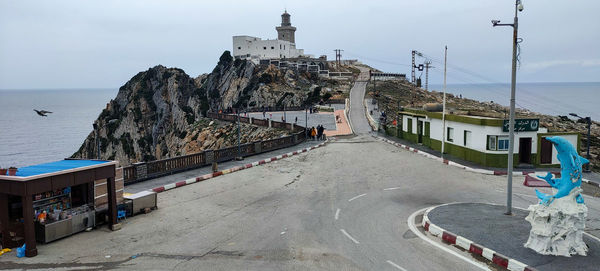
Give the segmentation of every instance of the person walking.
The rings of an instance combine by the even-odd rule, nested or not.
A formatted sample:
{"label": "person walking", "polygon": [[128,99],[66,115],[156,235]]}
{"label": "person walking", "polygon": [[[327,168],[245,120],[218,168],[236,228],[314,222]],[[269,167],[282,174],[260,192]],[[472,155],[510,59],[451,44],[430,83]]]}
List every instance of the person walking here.
{"label": "person walking", "polygon": [[319,125],[318,130],[318,136],[319,140],[324,140],[323,137],[325,128],[324,130],[324,127],[321,125]]}
{"label": "person walking", "polygon": [[294,124],[297,124],[298,120],[298,118],[296,115],[295,119]]}
{"label": "person walking", "polygon": [[311,139],[316,140],[316,135],[317,133],[315,127],[313,127],[311,128],[311,132],[310,136],[311,134]]}

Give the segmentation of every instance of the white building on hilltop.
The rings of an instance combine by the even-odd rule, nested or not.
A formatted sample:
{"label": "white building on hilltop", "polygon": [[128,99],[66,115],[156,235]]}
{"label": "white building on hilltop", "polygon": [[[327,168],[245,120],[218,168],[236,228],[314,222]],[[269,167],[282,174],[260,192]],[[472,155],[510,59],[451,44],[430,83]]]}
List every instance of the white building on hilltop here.
{"label": "white building on hilltop", "polygon": [[278,59],[287,58],[310,57],[305,55],[303,49],[296,49],[295,38],[295,34],[296,28],[291,25],[290,16],[286,11],[281,15],[282,20],[281,26],[276,27],[278,34],[278,39],[270,40],[262,40],[261,38],[249,36],[233,36],[233,54],[234,58],[244,59],[248,59],[258,64],[260,59]]}

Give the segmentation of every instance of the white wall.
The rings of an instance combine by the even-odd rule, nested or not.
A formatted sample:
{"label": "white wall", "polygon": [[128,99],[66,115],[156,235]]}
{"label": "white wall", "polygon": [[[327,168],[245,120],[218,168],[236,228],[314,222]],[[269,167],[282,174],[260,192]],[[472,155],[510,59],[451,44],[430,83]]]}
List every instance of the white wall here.
{"label": "white wall", "polygon": [[[453,143],[446,140],[447,144],[452,144],[464,147],[464,131],[466,130],[471,132],[468,144],[468,148],[482,152],[489,153],[507,153],[507,150],[497,151],[486,150],[487,142],[487,136],[490,135],[504,136],[508,137],[509,132],[503,132],[502,127],[492,126],[484,126],[446,120],[446,130],[449,126],[454,129]],[[531,138],[532,145],[531,149],[532,153],[537,153],[537,133],[543,133],[547,132],[547,128],[539,128],[539,131],[535,132],[515,132],[514,154],[518,153],[519,149],[519,138]],[[443,132],[442,119],[428,118],[427,121],[430,121],[430,138],[435,140],[442,141]],[[416,133],[417,121],[415,117],[403,115],[403,131],[408,132],[407,126],[408,118],[413,118],[412,133]],[[424,118],[419,118],[419,120],[425,120]],[[573,141],[576,142],[576,137]]]}
{"label": "white wall", "polygon": [[[568,134],[570,135],[557,135],[564,138],[568,141],[573,145],[573,147],[577,149],[577,142],[578,136],[573,134]],[[560,164],[560,162],[557,158],[556,155],[557,157],[558,152],[554,146],[553,144],[552,146],[552,159],[551,163],[554,164]],[[578,152],[580,151],[578,150],[577,150]]]}
{"label": "white wall", "polygon": [[282,40],[263,40],[257,37],[245,36],[233,36],[233,57],[239,56],[247,59],[247,55],[250,54],[250,58],[261,59],[286,58],[297,57],[303,54],[303,49],[295,49],[295,44]]}

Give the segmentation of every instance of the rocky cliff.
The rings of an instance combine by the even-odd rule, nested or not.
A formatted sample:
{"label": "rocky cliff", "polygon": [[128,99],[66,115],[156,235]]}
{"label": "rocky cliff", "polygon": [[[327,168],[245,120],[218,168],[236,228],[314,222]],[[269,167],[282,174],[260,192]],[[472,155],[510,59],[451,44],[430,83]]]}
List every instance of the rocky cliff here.
{"label": "rocky cliff", "polygon": [[[267,67],[257,66],[250,61],[242,60],[233,60],[229,52],[225,51],[214,69],[211,73],[192,78],[181,69],[156,66],[136,75],[120,88],[116,98],[110,101],[95,122],[95,129],[88,136],[73,158],[95,158],[98,150],[96,136],[97,131],[100,145],[100,159],[119,160],[122,165],[140,161],[149,161],[177,156],[205,150],[231,146],[237,139],[237,130],[230,124],[210,121],[204,118],[208,110],[215,111],[234,108],[288,106],[300,106],[317,102],[322,99],[323,89],[319,86],[320,80],[308,73],[304,74],[291,71],[283,71],[271,66]],[[288,131],[272,130],[243,124],[243,142],[279,137]]]}
{"label": "rocky cliff", "polygon": [[309,73],[301,73],[290,70],[285,71],[271,66],[258,66],[249,61],[237,59],[235,61],[227,50],[220,58],[218,64],[210,74],[199,76],[196,80],[202,91],[206,92],[211,110],[226,110],[232,108],[280,107],[302,106],[308,104],[312,104],[319,101],[324,93],[319,85],[321,82],[318,77]]}

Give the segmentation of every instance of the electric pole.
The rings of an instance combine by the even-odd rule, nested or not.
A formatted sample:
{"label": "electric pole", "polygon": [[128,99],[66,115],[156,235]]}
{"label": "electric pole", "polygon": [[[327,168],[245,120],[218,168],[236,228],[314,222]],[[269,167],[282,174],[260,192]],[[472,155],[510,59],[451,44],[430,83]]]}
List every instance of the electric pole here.
{"label": "electric pole", "polygon": [[434,66],[431,66],[432,61],[428,59],[428,60],[425,61],[426,80],[425,85],[425,90],[428,90],[428,72],[429,68],[434,68]]}
{"label": "electric pole", "polygon": [[336,64],[338,71],[341,64],[341,52],[344,50],[340,49],[336,49],[334,50],[336,53]]}
{"label": "electric pole", "polygon": [[444,72],[443,93],[443,104],[442,123],[443,121],[442,132],[443,136],[442,136],[441,157],[443,160],[445,148],[446,134],[445,116],[446,112],[446,77],[447,68],[446,70],[447,64],[447,46],[445,46],[444,67]]}
{"label": "electric pole", "polygon": [[511,86],[510,111],[509,124],[509,139],[507,181],[507,210],[505,214],[510,215],[512,214],[512,185],[514,142],[515,107],[516,78],[517,50],[518,42],[518,12],[523,11],[523,6],[520,0],[515,0],[515,7],[514,20],[513,24],[500,24],[498,20],[492,20],[493,27],[498,26],[513,26],[513,46],[512,63]]}

